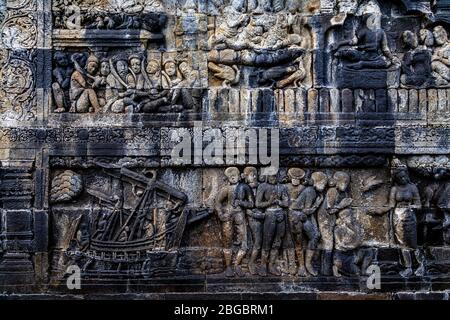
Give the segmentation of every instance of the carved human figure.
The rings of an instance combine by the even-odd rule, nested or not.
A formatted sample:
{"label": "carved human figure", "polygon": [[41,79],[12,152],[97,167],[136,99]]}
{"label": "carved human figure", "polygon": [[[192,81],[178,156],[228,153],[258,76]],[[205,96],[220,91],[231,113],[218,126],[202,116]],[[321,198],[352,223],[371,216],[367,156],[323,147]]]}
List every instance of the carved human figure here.
{"label": "carved human figure", "polygon": [[[304,260],[303,256],[298,255],[298,251],[297,249],[298,245],[295,241],[297,240],[294,234],[295,229],[294,222],[295,222],[293,218],[294,213],[292,210],[292,201],[298,197],[305,187],[302,183],[304,178],[306,174],[305,171],[299,168],[290,168],[287,173],[288,178],[290,183],[287,184],[287,187],[291,201],[291,205],[288,211],[285,236],[283,240],[283,250],[287,253],[288,267],[289,274],[294,275],[298,273],[304,276],[306,272],[304,268]],[[296,261],[296,252],[297,256],[298,264]]]}
{"label": "carved human figure", "polygon": [[110,69],[111,73],[106,77],[106,90],[105,94],[107,102],[104,112],[110,110],[115,113],[132,112],[135,104],[131,95],[134,93],[130,90],[135,84],[135,80],[132,80],[132,76],[129,74],[128,61],[125,57],[118,57],[116,62],[110,61]]}
{"label": "carved human figure", "polygon": [[417,225],[416,210],[421,208],[420,194],[416,185],[410,181],[409,175],[406,166],[396,165],[393,173],[394,185],[391,189],[389,197],[389,206],[385,209],[374,210],[373,214],[383,214],[387,212],[392,212],[392,227],[395,238],[395,240],[401,249],[405,268],[400,274],[403,277],[410,277],[413,273],[413,267],[411,255],[411,250],[415,251],[416,258],[419,263],[419,266],[415,273],[418,276],[423,276],[425,272],[424,261],[422,252],[418,249],[417,242]]}
{"label": "carved human figure", "polygon": [[[349,207],[339,211],[337,215],[336,224],[334,231],[334,238],[333,269],[333,274],[336,278],[341,276],[341,271],[344,266],[344,262],[349,261],[347,269],[350,274],[359,275],[361,271],[357,264],[362,259],[361,254],[367,249],[358,250],[362,242],[361,233],[361,228],[356,218],[353,210]],[[365,271],[365,266],[363,266],[363,271]]]}
{"label": "carved human figure", "polygon": [[171,89],[178,85],[181,81],[181,75],[176,64],[174,60],[170,59],[164,62],[164,69],[162,72],[162,85],[163,89]]}
{"label": "carved human figure", "polygon": [[261,258],[262,270],[262,275],[266,275],[267,271],[274,275],[281,275],[281,273],[277,266],[277,260],[286,228],[286,210],[289,206],[290,199],[288,191],[285,185],[279,184],[278,178],[278,174],[268,176],[266,182],[262,183],[258,188],[256,198],[256,207],[264,211],[265,215],[263,233],[263,246]]}
{"label": "carved human figure", "polygon": [[[357,70],[365,68],[373,69],[386,68],[398,63],[397,59],[390,51],[386,34],[380,25],[380,16],[376,14],[366,14],[363,18],[364,26],[356,34],[352,39],[346,40],[336,43],[331,46],[331,50],[333,51],[337,50],[334,57],[341,59],[346,62],[346,67]],[[340,48],[343,46],[350,46],[350,48]]]}
{"label": "carved human figure", "polygon": [[67,103],[66,93],[70,88],[71,76],[74,71],[67,54],[61,51],[57,51],[54,57],[55,63],[55,67],[53,71],[53,76],[55,81],[52,85],[52,89],[54,101],[56,106],[54,112],[59,113],[68,111],[69,107]]}
{"label": "carved human figure", "polygon": [[245,11],[244,6],[245,2],[241,0],[232,0],[229,5],[224,8],[222,15],[217,28],[215,34],[210,37],[209,42],[209,47],[217,49],[225,49],[227,41],[235,39],[245,26],[249,23],[250,19],[250,15],[245,14],[244,11]]}
{"label": "carved human figure", "polygon": [[434,38],[433,34],[430,30],[426,29],[421,29],[419,32],[419,41],[420,45],[419,48],[422,49],[429,49],[433,48],[434,44]]}
{"label": "carved human figure", "polygon": [[409,31],[402,32],[402,40],[405,46],[408,51],[404,55],[402,63],[402,73],[401,80],[402,84],[410,86],[421,86],[425,84],[430,78],[431,74],[431,55],[429,51],[425,49],[425,50],[418,49],[418,41],[417,37],[413,32]]}
{"label": "carved human figure", "polygon": [[173,107],[175,111],[181,111],[182,109],[193,110],[199,110],[201,106],[202,91],[200,87],[199,73],[191,67],[188,61],[181,61],[179,64],[179,69],[182,79],[176,87],[180,89],[176,91],[172,98],[174,105]]}
{"label": "carved human figure", "polygon": [[[320,172],[316,172],[312,174],[311,179],[306,179],[305,184],[298,196],[292,200],[289,213],[290,213],[289,219],[291,224],[299,266],[298,276],[306,276],[309,274],[315,276],[318,274],[313,263],[320,239],[320,235],[315,215],[316,211],[320,206],[324,198],[322,194],[325,189],[327,182],[326,176]],[[303,244],[307,244],[306,248]]]}
{"label": "carved human figure", "polygon": [[272,26],[267,26],[267,33],[263,36],[262,46],[254,46],[257,48],[264,48],[274,50],[285,48],[295,45],[297,46],[301,46],[303,39],[300,35],[291,33],[289,33],[288,29],[290,26],[291,22],[288,15],[284,13],[279,13],[276,17],[276,23]]}
{"label": "carved human figure", "polygon": [[232,85],[238,84],[240,80],[240,72],[239,68],[235,65],[231,66],[229,66],[222,64],[217,64],[209,61],[208,65],[208,69],[213,72],[214,77],[219,79],[222,80],[222,85],[224,88],[228,88]]}
{"label": "carved human figure", "polygon": [[[225,262],[225,273],[227,277],[232,277],[235,273],[240,276],[244,275],[240,266],[241,262],[247,251],[247,228],[244,209],[241,207],[240,186],[240,173],[238,168],[234,167],[230,167],[225,170],[225,174],[228,180],[229,184],[221,189],[216,199],[215,209],[221,222],[223,251]],[[239,244],[239,250],[236,257],[233,271],[232,264],[232,250],[234,231],[236,229],[236,239]]]}
{"label": "carved human figure", "polygon": [[142,89],[144,86],[145,78],[142,72],[142,58],[138,55],[132,55],[128,58],[129,72],[127,76],[127,83],[130,88],[137,89]]}
{"label": "carved human figure", "polygon": [[258,176],[257,169],[253,167],[248,167],[243,170],[243,176],[245,183],[242,187],[242,198],[240,203],[243,208],[246,208],[247,222],[251,232],[252,244],[252,249],[250,258],[248,263],[248,267],[251,274],[254,275],[258,274],[260,270],[257,265],[257,260],[262,248],[263,236],[264,213],[255,207],[255,196],[257,192],[258,184]]}
{"label": "carved human figure", "polygon": [[[443,213],[444,217],[442,224],[444,242],[446,245],[450,245],[450,240],[448,235],[450,228],[450,181],[444,179],[448,178],[448,174],[446,169],[442,168],[436,170],[434,177],[437,183],[432,185],[427,186],[425,192],[425,196],[424,207],[429,208],[433,204]],[[428,219],[427,223],[428,222],[434,223],[434,215]]]}
{"label": "carved human figure", "polygon": [[291,63],[286,65],[281,66],[277,66],[269,68],[258,73],[258,83],[263,84],[267,82],[272,82],[274,87],[279,89],[284,88],[290,85],[297,87],[301,87],[303,80],[306,78],[307,72],[304,65],[303,56],[300,56]]}
{"label": "carved human figure", "polygon": [[99,85],[97,93],[98,98],[100,106],[104,108],[107,103],[106,99],[106,95],[107,79],[108,77],[111,73],[110,63],[108,59],[102,59],[100,63],[100,68],[98,77],[99,81]]}
{"label": "carved human figure", "polygon": [[[389,205],[394,210],[393,215],[394,231],[396,239],[401,247],[406,269],[400,273],[405,277],[412,275],[412,264],[410,250],[413,249],[417,249],[417,220],[415,210],[420,209],[421,205],[420,196],[416,185],[410,182],[408,173],[406,169],[401,169],[394,173],[394,178],[395,184],[390,193]],[[424,270],[423,261],[419,261],[420,265],[416,271],[416,275],[424,275]],[[416,251],[416,257],[419,257],[420,252]]]}
{"label": "carved human figure", "polygon": [[279,12],[284,9],[285,5],[285,0],[259,0],[260,6],[261,7],[266,11],[269,12]]}
{"label": "carved human figure", "polygon": [[445,85],[449,84],[450,80],[450,45],[447,33],[443,26],[437,26],[433,29],[433,33],[435,41],[435,47],[433,52],[432,61],[431,65],[434,77],[437,85]]}
{"label": "carved human figure", "polygon": [[351,206],[353,200],[349,196],[349,192],[350,176],[344,172],[336,172],[330,180],[329,187],[324,200],[318,212],[318,220],[321,237],[321,245],[323,250],[322,263],[322,273],[325,275],[331,275],[332,271],[334,242],[334,231],[336,224],[337,215],[343,210],[345,210]]}
{"label": "carved human figure", "polygon": [[70,99],[72,104],[71,111],[83,113],[90,112],[96,112],[100,111],[100,106],[97,95],[96,90],[100,85],[100,80],[97,76],[100,64],[98,58],[92,53],[87,60],[85,68],[86,72],[80,67],[77,61],[74,61],[75,69],[71,77],[70,94]]}
{"label": "carved human figure", "polygon": [[162,73],[161,66],[159,61],[155,59],[150,59],[147,64],[144,76],[145,77],[145,81],[139,85],[138,89],[141,90],[140,99],[137,109],[137,112],[151,113],[156,112],[165,112],[169,110],[169,106],[170,104],[168,95],[170,91],[162,89]]}

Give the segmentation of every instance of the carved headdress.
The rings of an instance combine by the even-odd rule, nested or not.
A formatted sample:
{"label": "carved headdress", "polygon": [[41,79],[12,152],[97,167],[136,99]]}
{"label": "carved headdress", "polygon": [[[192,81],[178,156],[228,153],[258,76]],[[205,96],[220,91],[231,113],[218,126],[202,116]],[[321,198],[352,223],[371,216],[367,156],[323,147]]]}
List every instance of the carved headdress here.
{"label": "carved headdress", "polygon": [[94,53],[90,53],[88,58],[86,62],[86,66],[90,64],[90,63],[94,63],[99,64],[100,62],[98,58],[96,57]]}

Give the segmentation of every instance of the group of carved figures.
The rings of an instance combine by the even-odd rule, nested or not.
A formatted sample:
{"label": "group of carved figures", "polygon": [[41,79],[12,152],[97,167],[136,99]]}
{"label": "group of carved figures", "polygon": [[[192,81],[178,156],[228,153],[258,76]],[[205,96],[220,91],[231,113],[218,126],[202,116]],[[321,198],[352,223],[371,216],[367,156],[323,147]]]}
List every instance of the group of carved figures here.
{"label": "group of carved figures", "polygon": [[419,37],[411,31],[405,31],[402,35],[402,39],[404,44],[408,50],[403,59],[402,67],[403,75],[401,79],[402,84],[413,86],[422,86],[427,84],[430,80],[439,86],[444,86],[450,84],[450,46],[446,30],[441,26],[436,26],[432,31],[425,29],[421,29],[419,33]]}
{"label": "group of carved figures", "polygon": [[[241,174],[238,168],[232,167],[224,170],[229,184],[221,189],[216,199],[215,207],[221,226],[226,276],[243,275],[242,262],[249,253],[248,270],[252,274],[281,276],[278,261],[282,252],[287,259],[287,273],[304,277],[321,275],[338,277],[342,274],[365,274],[374,257],[374,251],[369,247],[363,245],[362,228],[356,219],[350,189],[350,175],[343,171],[336,172],[330,177],[323,172],[317,171],[310,174],[299,168],[290,168],[287,173],[290,183],[282,184],[279,174],[263,176],[264,183],[259,184],[257,168],[246,167]],[[414,274],[420,276],[426,273],[424,254],[417,241],[418,227],[417,211],[423,207],[417,186],[411,182],[406,167],[398,166],[393,170],[393,183],[387,204],[380,207],[371,207],[364,213],[375,216],[390,213],[390,227],[396,244],[401,251],[404,269],[399,273],[404,277],[410,277],[414,273],[412,254],[413,252],[419,265]],[[450,183],[438,187],[434,186],[426,188],[424,205],[429,207],[433,200],[444,213],[443,229],[448,231],[450,224]],[[316,260],[320,260],[320,271],[317,267]],[[238,245],[237,253],[233,250],[234,245]],[[375,181],[371,186],[375,187],[380,184]]]}
{"label": "group of carved figures", "polygon": [[93,112],[98,113],[104,112],[123,113],[151,113],[180,112],[187,109],[197,109],[200,105],[202,92],[199,88],[199,76],[198,71],[193,70],[187,60],[178,60],[168,59],[161,65],[160,59],[149,59],[148,63],[140,54],[99,59],[93,52],[88,56],[77,53],[70,55],[64,52],[56,52],[55,57],[55,67],[53,73],[55,81],[52,85],[56,113],[64,112],[85,113]]}
{"label": "group of carved figures", "polygon": [[[223,13],[217,22],[217,27],[209,39],[209,46],[212,50],[208,58],[208,68],[216,78],[222,80],[224,87],[239,83],[241,76],[241,66],[248,66],[262,69],[256,72],[256,80],[259,85],[271,84],[274,88],[283,88],[289,85],[299,87],[307,76],[304,59],[305,50],[309,45],[309,36],[304,27],[304,20],[296,14],[284,13],[270,14],[262,10],[255,10],[250,14],[246,13],[244,1],[233,1],[230,5],[224,8]],[[222,50],[226,54],[221,54]]]}
{"label": "group of carved figures", "polygon": [[407,51],[404,55],[402,61],[391,52],[385,31],[381,28],[380,15],[372,13],[363,16],[363,25],[355,34],[353,38],[335,42],[331,44],[330,49],[343,67],[353,70],[366,70],[401,69],[401,84],[405,86],[421,87],[426,86],[448,86],[450,79],[450,47],[447,33],[444,27],[439,25],[433,28],[433,32],[427,29],[421,29],[418,36],[413,32],[408,30],[403,32],[401,38],[403,45]]}

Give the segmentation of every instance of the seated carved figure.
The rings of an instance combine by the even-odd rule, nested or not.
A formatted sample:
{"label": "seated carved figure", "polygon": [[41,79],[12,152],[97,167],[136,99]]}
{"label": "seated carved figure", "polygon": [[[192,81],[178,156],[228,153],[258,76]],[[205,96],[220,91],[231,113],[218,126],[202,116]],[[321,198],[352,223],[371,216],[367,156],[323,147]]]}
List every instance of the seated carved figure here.
{"label": "seated carved figure", "polygon": [[437,85],[448,85],[450,82],[450,45],[448,40],[448,36],[446,30],[442,26],[438,26],[434,28],[433,33],[435,41],[435,47],[433,53],[432,61],[431,65],[433,73],[433,76]]}
{"label": "seated carved figure", "polygon": [[[396,62],[396,58],[392,54],[389,48],[386,33],[380,28],[380,17],[374,14],[368,14],[364,16],[364,22],[365,26],[357,32],[356,36],[352,39],[336,43],[331,46],[332,51],[337,50],[334,56],[342,61],[342,62],[347,68],[357,70],[365,68],[368,69],[385,69],[390,67]],[[343,46],[347,46],[344,48],[340,48]]]}
{"label": "seated carved figure", "polygon": [[73,72],[73,68],[70,63],[67,54],[63,52],[56,52],[54,58],[56,63],[56,67],[53,72],[53,74],[55,81],[52,85],[52,89],[55,105],[56,105],[55,112],[59,113],[67,111],[67,99],[65,91],[69,89],[70,87],[71,76]]}
{"label": "seated carved figure", "polygon": [[401,80],[402,84],[409,86],[421,86],[427,83],[430,78],[431,74],[431,55],[429,51],[425,49],[418,49],[418,41],[417,37],[413,32],[409,31],[405,31],[402,35],[402,40],[404,44],[408,51],[404,56],[402,63],[402,73]]}
{"label": "seated carved figure", "polygon": [[73,60],[76,69],[71,76],[70,95],[71,102],[72,104],[71,111],[83,113],[88,112],[98,112],[100,109],[100,105],[96,91],[96,89],[100,86],[101,78],[97,76],[99,68],[99,60],[95,55],[91,54],[87,60],[85,67],[86,71],[81,68],[78,62],[74,58]]}
{"label": "seated carved figure", "polygon": [[249,15],[243,13],[244,9],[244,4],[242,0],[232,0],[230,4],[224,8],[221,20],[220,18],[215,34],[210,37],[209,41],[209,45],[214,48],[219,49],[224,49],[228,46],[225,44],[229,41],[235,40],[244,27],[249,23],[250,17]]}
{"label": "seated carved figure", "polygon": [[137,107],[136,111],[139,112],[149,113],[167,110],[160,109],[169,104],[168,95],[168,90],[162,90],[162,82],[161,67],[159,61],[153,59],[148,62],[144,75],[146,80],[138,84],[137,89],[139,92],[140,101]]}
{"label": "seated carved figure", "polygon": [[106,91],[105,96],[107,101],[106,105],[104,109],[105,112],[111,111],[115,113],[121,113],[125,111],[131,111],[134,104],[133,100],[130,96],[131,92],[129,91],[130,85],[128,82],[130,79],[128,76],[128,63],[125,58],[119,57],[115,63],[115,65],[111,59],[110,63],[110,67],[111,73],[107,76],[106,81]]}

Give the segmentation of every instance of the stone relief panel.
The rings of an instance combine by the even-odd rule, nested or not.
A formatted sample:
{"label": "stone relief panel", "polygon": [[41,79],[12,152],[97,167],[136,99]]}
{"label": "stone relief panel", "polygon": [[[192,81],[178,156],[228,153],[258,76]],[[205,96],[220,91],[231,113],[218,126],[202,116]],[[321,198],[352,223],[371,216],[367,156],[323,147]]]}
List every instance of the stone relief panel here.
{"label": "stone relief panel", "polygon": [[[52,87],[55,108],[54,113],[163,113],[200,112],[202,108],[203,91],[206,87],[201,78],[206,62],[200,53],[188,55],[166,54],[151,52],[144,53],[140,51],[126,53],[122,50],[119,52],[109,51],[85,53],[81,52],[56,52],[54,56],[55,67],[53,72],[54,80]],[[192,69],[193,61],[197,61],[194,65],[196,69]]]}
{"label": "stone relief panel", "polygon": [[[419,288],[447,289],[450,270],[450,131],[449,10],[438,1],[333,0],[45,0],[0,0],[0,286],[17,281],[60,293],[67,277],[67,267],[77,265],[87,283],[123,281],[144,284],[142,291],[172,292],[167,282],[180,282],[183,289],[195,284],[200,290],[223,291],[284,291],[292,284],[292,290],[367,290],[361,287],[370,274],[370,266],[379,266],[388,290]],[[195,153],[209,144],[208,138],[218,138],[222,147],[242,130],[271,130],[278,139],[280,167],[268,175],[263,164],[229,161],[219,149],[212,162]],[[191,151],[186,163],[172,152],[186,139]]]}
{"label": "stone relief panel", "polygon": [[[379,265],[387,275],[405,277],[444,274],[449,271],[444,261],[437,258],[440,252],[445,255],[447,243],[448,218],[445,206],[446,172],[442,157],[435,160],[424,157],[392,160],[389,166],[355,169],[344,168],[284,167],[274,176],[262,175],[259,167],[237,167],[202,169],[189,169],[173,168],[159,169],[144,159],[112,159],[95,157],[74,162],[61,158],[52,160],[52,178],[49,192],[53,231],[51,270],[55,281],[63,276],[64,265],[76,263],[88,278],[128,276],[135,279],[206,274],[215,277],[273,276],[284,277],[352,277],[366,274],[367,268],[373,264]],[[200,187],[192,190],[192,184]]]}
{"label": "stone relief panel", "polygon": [[2,5],[0,17],[0,75],[2,82],[0,86],[0,118],[4,121],[33,121],[36,117],[36,68],[35,64],[38,35],[36,10],[37,6],[35,1],[30,0],[28,1],[7,1]]}

